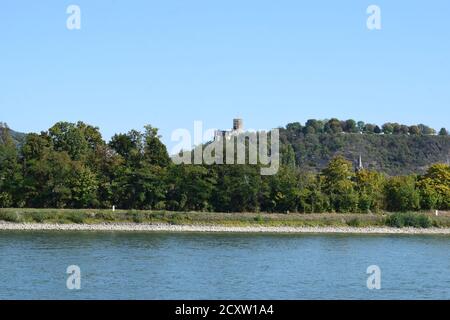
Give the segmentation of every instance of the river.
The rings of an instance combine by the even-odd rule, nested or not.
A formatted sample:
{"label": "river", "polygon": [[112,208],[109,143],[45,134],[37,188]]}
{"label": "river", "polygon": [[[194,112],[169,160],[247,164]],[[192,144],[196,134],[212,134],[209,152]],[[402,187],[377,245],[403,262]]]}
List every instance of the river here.
{"label": "river", "polygon": [[[450,299],[450,237],[425,235],[317,235],[172,233],[87,232],[23,231],[0,231],[0,299],[286,299],[290,300],[307,299]],[[369,290],[367,284],[369,266],[379,266],[381,290]],[[68,290],[67,280],[71,275],[67,274],[67,268],[73,265],[79,267],[80,290]]]}

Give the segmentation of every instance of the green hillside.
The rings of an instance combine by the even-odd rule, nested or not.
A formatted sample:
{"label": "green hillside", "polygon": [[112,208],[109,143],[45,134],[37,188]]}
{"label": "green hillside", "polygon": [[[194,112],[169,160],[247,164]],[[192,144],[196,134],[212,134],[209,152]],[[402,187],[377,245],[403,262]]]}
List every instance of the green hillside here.
{"label": "green hillside", "polygon": [[[24,133],[13,131],[15,130],[7,129],[9,130],[9,134],[13,140],[18,146],[22,144],[26,136],[26,134]],[[7,124],[0,122],[0,128],[8,128]],[[3,143],[2,139],[2,135],[0,135],[0,143]]]}
{"label": "green hillside", "polygon": [[26,134],[24,133],[18,132],[11,130],[10,132],[11,136],[15,143],[19,145],[22,144],[26,136]]}
{"label": "green hillside", "polygon": [[444,135],[377,134],[340,132],[336,133],[304,133],[298,130],[282,129],[280,133],[285,152],[290,150],[295,152],[296,165],[307,170],[318,171],[326,167],[330,160],[338,154],[353,162],[357,162],[361,154],[364,167],[392,175],[399,175],[415,173],[422,173],[433,163],[448,163],[450,156],[450,136]]}

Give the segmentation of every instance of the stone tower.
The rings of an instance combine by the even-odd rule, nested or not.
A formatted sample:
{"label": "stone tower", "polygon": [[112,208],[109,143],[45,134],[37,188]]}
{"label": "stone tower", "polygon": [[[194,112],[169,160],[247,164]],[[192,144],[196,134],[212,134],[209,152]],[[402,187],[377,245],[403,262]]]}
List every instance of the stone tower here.
{"label": "stone tower", "polygon": [[230,140],[231,138],[235,137],[244,132],[244,130],[243,119],[239,118],[235,118],[234,120],[233,118],[233,127],[231,131],[223,130],[216,130],[215,133],[215,141],[220,141],[220,139],[225,138],[226,140]]}
{"label": "stone tower", "polygon": [[243,119],[237,118],[235,119],[233,119],[233,131],[235,131],[242,132],[244,128],[243,121]]}

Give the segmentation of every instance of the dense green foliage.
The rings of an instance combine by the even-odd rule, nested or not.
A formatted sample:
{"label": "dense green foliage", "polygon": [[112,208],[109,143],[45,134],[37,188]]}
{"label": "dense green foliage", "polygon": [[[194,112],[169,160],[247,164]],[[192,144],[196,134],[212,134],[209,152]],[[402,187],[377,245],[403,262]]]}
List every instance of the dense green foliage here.
{"label": "dense green foliage", "polygon": [[396,213],[387,218],[386,224],[392,227],[402,228],[404,227],[427,228],[431,227],[433,224],[432,219],[428,216],[423,214],[403,213]]}
{"label": "dense green foliage", "polygon": [[[42,134],[28,134],[18,149],[7,127],[0,125],[0,207],[63,208],[111,208],[155,210],[221,212],[291,212],[308,213],[335,212],[350,213],[388,211],[413,211],[423,209],[433,209],[448,210],[450,206],[450,166],[443,164],[432,164],[422,175],[390,176],[371,170],[355,170],[353,164],[341,156],[334,157],[317,173],[295,165],[294,145],[285,144],[281,147],[282,165],[277,175],[261,176],[259,165],[174,165],[171,160],[156,128],[146,126],[144,132],[133,130],[125,134],[116,134],[108,144],[102,138],[98,128],[80,122],[76,123],[59,122]],[[323,136],[313,133],[305,134],[304,139],[323,137],[332,140],[348,137],[341,132],[343,124],[336,120],[325,123]],[[363,125],[349,121],[345,123],[345,130],[355,131]],[[133,219],[138,222],[144,218],[137,213]],[[304,128],[321,127],[314,123]],[[80,221],[79,217],[73,215],[73,222]],[[394,137],[393,133],[383,137]],[[365,136],[356,133],[354,137]]]}
{"label": "dense green foliage", "polygon": [[435,135],[435,130],[423,124],[408,126],[395,123],[387,123],[380,127],[376,125],[362,122],[355,122],[354,120],[340,121],[335,118],[328,121],[308,120],[305,125],[298,123],[292,123],[281,129],[280,136],[285,146],[293,149],[295,153],[295,160],[298,166],[308,170],[319,172],[327,166],[330,160],[338,155],[342,155],[347,159],[355,161],[362,155],[364,165],[367,169],[379,171],[391,175],[403,175],[415,173],[424,173],[431,163],[445,163],[449,161],[450,153],[450,138],[445,127],[439,131],[439,135]]}

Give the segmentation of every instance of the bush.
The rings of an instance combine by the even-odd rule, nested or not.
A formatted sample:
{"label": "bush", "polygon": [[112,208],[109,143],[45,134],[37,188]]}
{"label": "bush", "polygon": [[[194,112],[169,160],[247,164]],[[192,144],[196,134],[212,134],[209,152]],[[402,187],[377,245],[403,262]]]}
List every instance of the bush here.
{"label": "bush", "polygon": [[21,218],[18,213],[14,212],[0,212],[0,220],[10,222],[20,222],[21,220]]}
{"label": "bush", "polygon": [[83,213],[79,212],[71,212],[67,217],[68,220],[74,223],[80,224],[84,223],[85,217],[85,215]]}
{"label": "bush", "polygon": [[263,216],[259,215],[258,214],[255,218],[254,216],[254,221],[258,223],[261,223],[265,222],[265,218],[264,220]]}
{"label": "bush", "polygon": [[354,218],[347,222],[347,225],[353,227],[359,227],[361,226],[361,222],[360,219],[356,218]]}
{"label": "bush", "polygon": [[161,201],[156,204],[154,209],[157,210],[162,210],[166,209],[166,205],[164,201]]}
{"label": "bush", "polygon": [[407,213],[396,213],[391,215],[391,216],[387,218],[387,225],[394,227],[401,228],[406,227],[425,228],[429,228],[433,225],[431,218],[423,214]]}
{"label": "bush", "polygon": [[32,212],[30,215],[31,219],[36,222],[39,223],[41,223],[45,221],[47,217],[47,215],[45,213],[41,212]]}
{"label": "bush", "polygon": [[3,192],[1,192],[0,195],[0,208],[7,208],[12,206],[13,202],[12,197],[10,194]]}
{"label": "bush", "polygon": [[131,212],[131,214],[133,222],[137,223],[141,223],[144,222],[145,216],[143,213],[139,212]]}
{"label": "bush", "polygon": [[95,218],[102,220],[109,221],[114,221],[116,218],[115,214],[113,212],[109,211],[103,211],[96,214],[95,213]]}

